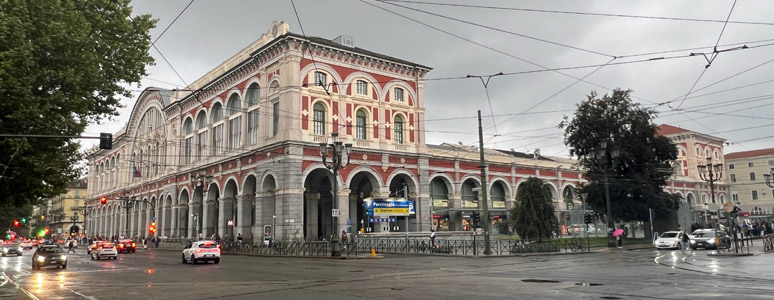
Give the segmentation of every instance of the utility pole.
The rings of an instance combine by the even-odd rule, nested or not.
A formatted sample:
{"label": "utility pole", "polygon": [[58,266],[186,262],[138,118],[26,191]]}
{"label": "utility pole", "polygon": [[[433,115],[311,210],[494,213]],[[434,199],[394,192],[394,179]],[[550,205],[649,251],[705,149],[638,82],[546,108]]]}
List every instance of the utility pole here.
{"label": "utility pole", "polygon": [[484,152],[483,135],[481,116],[480,110],[478,110],[478,123],[479,143],[480,161],[481,179],[482,185],[480,194],[482,198],[480,202],[482,209],[482,213],[484,220],[483,225],[485,246],[484,253],[486,255],[491,255],[490,242],[490,231],[491,223],[489,215],[487,192],[487,183],[486,164]]}

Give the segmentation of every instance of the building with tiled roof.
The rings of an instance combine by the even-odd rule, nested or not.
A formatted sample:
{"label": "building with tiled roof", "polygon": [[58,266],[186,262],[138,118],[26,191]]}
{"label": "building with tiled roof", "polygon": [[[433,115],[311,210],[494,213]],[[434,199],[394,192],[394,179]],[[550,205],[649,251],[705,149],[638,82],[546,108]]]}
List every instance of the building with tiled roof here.
{"label": "building with tiled roof", "polygon": [[731,187],[731,197],[735,202],[739,202],[743,217],[758,221],[771,221],[774,213],[774,190],[768,186],[765,180],[764,174],[770,174],[774,169],[774,148],[755,150],[731,153],[725,155],[725,167]]}

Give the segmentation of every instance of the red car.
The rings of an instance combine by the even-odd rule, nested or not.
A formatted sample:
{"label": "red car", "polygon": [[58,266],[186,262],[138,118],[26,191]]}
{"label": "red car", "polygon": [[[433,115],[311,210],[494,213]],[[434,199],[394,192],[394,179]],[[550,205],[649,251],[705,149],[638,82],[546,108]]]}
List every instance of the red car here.
{"label": "red car", "polygon": [[117,249],[119,253],[122,252],[130,252],[134,253],[136,250],[136,244],[134,241],[127,239],[123,240],[120,240],[117,244]]}

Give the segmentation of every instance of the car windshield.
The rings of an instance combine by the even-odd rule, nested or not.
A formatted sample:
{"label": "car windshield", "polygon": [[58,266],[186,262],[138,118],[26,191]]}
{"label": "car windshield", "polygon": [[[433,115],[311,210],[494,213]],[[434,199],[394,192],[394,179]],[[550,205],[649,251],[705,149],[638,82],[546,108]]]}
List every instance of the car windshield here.
{"label": "car windshield", "polygon": [[696,237],[714,236],[714,232],[710,231],[697,231],[692,234],[692,235]]}
{"label": "car windshield", "polygon": [[664,233],[659,237],[664,238],[672,238],[677,236],[678,234],[679,233],[668,232],[666,233]]}
{"label": "car windshield", "polygon": [[39,249],[39,251],[45,253],[61,253],[64,251],[59,247],[44,247]]}

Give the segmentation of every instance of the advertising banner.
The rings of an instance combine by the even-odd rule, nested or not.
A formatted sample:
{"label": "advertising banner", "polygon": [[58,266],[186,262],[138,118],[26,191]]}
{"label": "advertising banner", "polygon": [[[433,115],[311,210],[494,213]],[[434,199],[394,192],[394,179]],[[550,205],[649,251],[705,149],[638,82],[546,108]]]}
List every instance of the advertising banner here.
{"label": "advertising banner", "polygon": [[367,212],[367,215],[372,216],[406,216],[415,214],[415,206],[413,200],[405,200],[402,198],[396,198],[394,199],[365,199],[364,203],[364,207]]}

